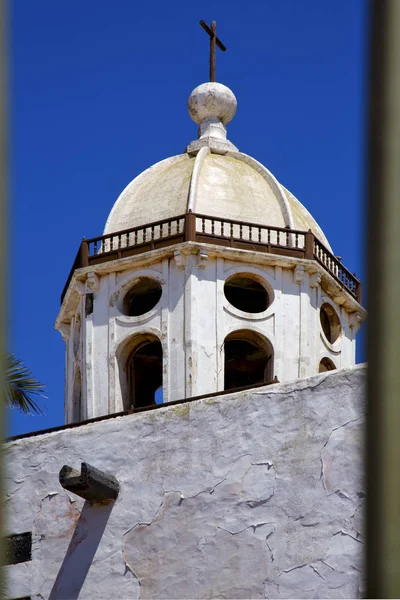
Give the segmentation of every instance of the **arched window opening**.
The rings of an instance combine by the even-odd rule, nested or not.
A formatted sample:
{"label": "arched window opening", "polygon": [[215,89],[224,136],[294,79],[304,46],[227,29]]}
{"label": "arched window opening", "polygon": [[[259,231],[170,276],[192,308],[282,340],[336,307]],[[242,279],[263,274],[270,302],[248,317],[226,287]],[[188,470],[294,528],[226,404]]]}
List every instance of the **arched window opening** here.
{"label": "arched window opening", "polygon": [[325,357],[320,361],[319,368],[319,373],[321,373],[334,370],[336,369],[336,367],[332,360],[327,357]]}
{"label": "arched window opening", "polygon": [[72,422],[78,422],[82,420],[82,391],[81,378],[81,374],[78,368],[75,374],[73,389],[72,416]]}
{"label": "arched window opening", "polygon": [[239,310],[250,313],[260,313],[266,310],[269,304],[269,299],[268,294],[264,286],[255,279],[247,275],[241,274],[237,274],[228,279],[224,286],[224,293],[229,303]]}
{"label": "arched window opening", "polygon": [[339,337],[341,333],[342,328],[341,327],[340,320],[336,312],[333,308],[329,303],[324,303],[320,309],[320,321],[323,332],[329,343],[333,344]]}
{"label": "arched window opening", "polygon": [[154,308],[161,298],[162,290],[160,283],[152,278],[146,277],[139,277],[126,294],[123,301],[123,312],[128,316],[139,316],[148,312]]}
{"label": "arched window opening", "polygon": [[[142,343],[135,348],[129,356],[127,366],[128,383],[129,393],[129,405],[135,408],[148,406],[162,403],[162,347],[159,340],[153,338]],[[159,390],[161,387],[161,395]]]}
{"label": "arched window opening", "polygon": [[239,387],[272,382],[273,378],[273,349],[269,341],[262,336],[254,332],[246,330],[240,330],[230,334],[226,337],[224,345],[225,353],[225,374],[224,389],[227,390]]}

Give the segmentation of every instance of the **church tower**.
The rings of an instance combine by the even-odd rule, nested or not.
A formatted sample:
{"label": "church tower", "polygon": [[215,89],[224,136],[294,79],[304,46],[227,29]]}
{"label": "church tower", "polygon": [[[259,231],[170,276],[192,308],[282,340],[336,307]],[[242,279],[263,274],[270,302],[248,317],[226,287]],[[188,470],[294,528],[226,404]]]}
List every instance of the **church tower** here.
{"label": "church tower", "polygon": [[[360,282],[344,267],[310,213],[260,162],[238,150],[228,138],[226,127],[236,113],[236,99],[231,90],[216,81],[213,59],[209,82],[198,86],[189,97],[188,112],[199,128],[198,138],[188,144],[185,153],[160,161],[134,179],[114,203],[101,236],[82,241],[65,286],[56,326],[66,342],[65,426],[15,437],[7,446],[7,597],[104,599],[139,598],[364,598],[363,560],[365,484],[363,478],[365,392],[365,366],[355,366],[355,336],[364,317]],[[212,56],[217,42],[214,22],[210,31]]]}
{"label": "church tower", "polygon": [[325,234],[304,206],[259,161],[239,151],[227,137],[226,126],[235,115],[237,104],[234,94],[224,85],[212,81],[198,86],[188,98],[189,115],[199,127],[197,140],[190,142],[184,153],[161,161],[139,175],[124,189],[112,208],[101,237],[83,240],[62,295],[62,303],[56,326],[66,340],[66,378],[65,407],[67,423],[161,403],[254,385],[290,381],[325,371],[355,365],[355,337],[365,313],[361,306],[361,284],[334,255]]}

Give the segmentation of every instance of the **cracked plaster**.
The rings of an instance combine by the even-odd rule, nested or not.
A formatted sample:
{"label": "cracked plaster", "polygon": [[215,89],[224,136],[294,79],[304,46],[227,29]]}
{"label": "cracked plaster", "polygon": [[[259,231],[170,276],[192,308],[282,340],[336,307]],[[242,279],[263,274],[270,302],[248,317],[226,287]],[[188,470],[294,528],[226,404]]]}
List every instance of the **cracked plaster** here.
{"label": "cracked plaster", "polygon": [[[74,598],[100,600],[131,598],[334,598],[363,597],[363,507],[365,493],[361,459],[364,367],[357,367],[284,384],[195,401],[187,405],[126,416],[9,443],[6,465],[13,465],[8,478],[8,533],[33,531],[32,562],[7,567],[10,597],[29,595],[37,599]],[[57,474],[65,461],[77,468],[83,460],[117,476],[122,491],[114,504],[104,507],[89,504],[60,487]]]}

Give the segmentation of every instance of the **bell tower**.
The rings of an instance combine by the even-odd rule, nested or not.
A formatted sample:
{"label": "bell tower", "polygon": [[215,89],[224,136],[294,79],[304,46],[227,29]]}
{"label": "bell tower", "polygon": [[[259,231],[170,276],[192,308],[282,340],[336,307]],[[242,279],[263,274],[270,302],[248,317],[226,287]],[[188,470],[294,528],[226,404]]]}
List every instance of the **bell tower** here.
{"label": "bell tower", "polygon": [[65,403],[66,422],[70,422],[226,390],[293,380],[323,371],[348,367],[355,364],[355,336],[366,313],[361,306],[361,284],[333,253],[326,236],[305,207],[257,160],[239,151],[227,138],[226,126],[235,115],[237,103],[233,92],[224,85],[212,81],[198,86],[189,97],[189,114],[198,126],[198,138],[190,143],[184,153],[158,162],[138,176],[125,188],[112,208],[102,236],[83,240],[64,289],[56,327],[66,340],[66,380]]}

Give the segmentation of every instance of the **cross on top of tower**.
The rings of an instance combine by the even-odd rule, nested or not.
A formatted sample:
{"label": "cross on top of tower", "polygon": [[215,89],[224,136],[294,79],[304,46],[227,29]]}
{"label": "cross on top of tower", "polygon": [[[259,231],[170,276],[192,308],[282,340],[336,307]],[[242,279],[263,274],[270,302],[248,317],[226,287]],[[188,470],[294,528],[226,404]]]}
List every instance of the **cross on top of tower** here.
{"label": "cross on top of tower", "polygon": [[216,82],[216,45],[224,52],[226,51],[226,48],[216,35],[216,22],[214,21],[211,22],[211,28],[202,20],[200,20],[200,24],[203,28],[210,36],[210,82]]}

